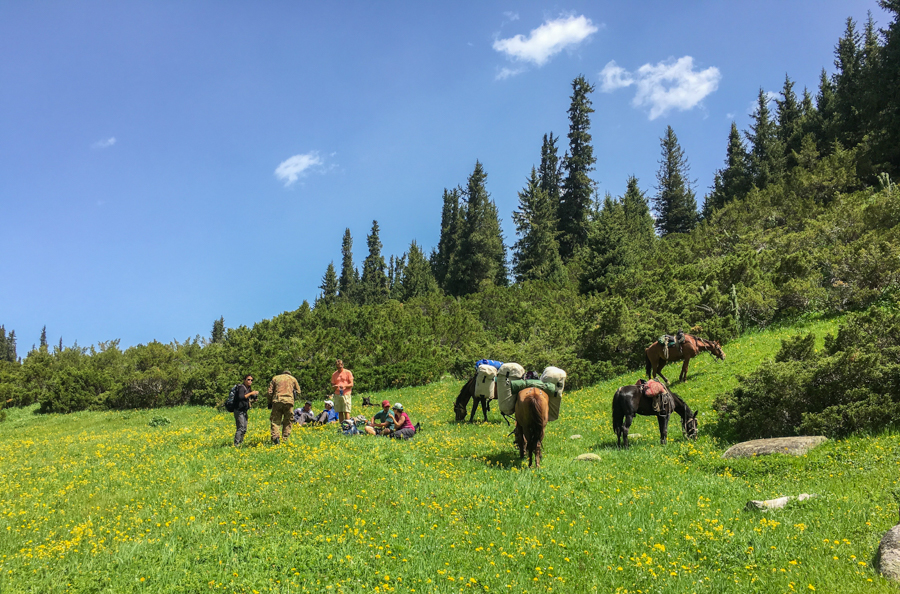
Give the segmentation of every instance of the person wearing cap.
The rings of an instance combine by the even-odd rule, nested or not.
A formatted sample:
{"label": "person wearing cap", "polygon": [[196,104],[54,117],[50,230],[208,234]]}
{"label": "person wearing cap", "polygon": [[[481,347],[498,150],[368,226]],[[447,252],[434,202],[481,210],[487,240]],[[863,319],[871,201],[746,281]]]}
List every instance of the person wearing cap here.
{"label": "person wearing cap", "polygon": [[310,401],[306,401],[301,409],[295,409],[293,413],[293,422],[303,427],[307,422],[315,422],[316,418],[316,414],[312,409],[312,404]]}
{"label": "person wearing cap", "polygon": [[335,408],[341,421],[349,419],[351,411],[351,396],[354,380],[352,372],[344,368],[343,361],[337,358],[336,363],[337,370],[333,374],[331,378],[331,383],[334,389],[334,396]]}
{"label": "person wearing cap", "polygon": [[275,376],[271,381],[268,388],[268,392],[272,406],[270,417],[271,440],[277,446],[281,439],[288,440],[291,432],[293,417],[292,413],[295,396],[299,396],[301,392],[299,382],[286,370]]}
{"label": "person wearing cap", "polygon": [[324,411],[317,417],[316,422],[319,424],[325,424],[335,422],[339,420],[336,412],[333,407],[334,405],[333,401],[329,400],[324,400]]}
{"label": "person wearing cap", "polygon": [[389,400],[382,400],[382,410],[375,414],[372,420],[366,425],[365,429],[368,434],[373,435],[379,434],[387,436],[394,427],[395,422],[391,410],[391,406]]}
{"label": "person wearing cap", "polygon": [[413,426],[409,417],[405,411],[402,404],[398,402],[392,406],[394,414],[394,428],[389,434],[390,438],[404,439],[408,439],[414,436],[416,430]]}

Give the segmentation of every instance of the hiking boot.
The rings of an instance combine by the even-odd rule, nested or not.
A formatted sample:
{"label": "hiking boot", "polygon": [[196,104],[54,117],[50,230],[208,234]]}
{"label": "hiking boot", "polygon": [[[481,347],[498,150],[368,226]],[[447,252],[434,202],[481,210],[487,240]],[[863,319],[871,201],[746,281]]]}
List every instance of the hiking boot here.
{"label": "hiking boot", "polygon": [[420,423],[416,423],[414,427],[415,432],[417,433],[420,431],[421,427],[421,423],[419,422]]}

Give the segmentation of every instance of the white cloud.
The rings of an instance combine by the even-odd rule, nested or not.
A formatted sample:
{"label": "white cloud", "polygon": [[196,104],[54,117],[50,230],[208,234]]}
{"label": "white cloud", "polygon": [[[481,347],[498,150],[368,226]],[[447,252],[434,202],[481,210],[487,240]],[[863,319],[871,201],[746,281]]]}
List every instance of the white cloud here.
{"label": "white cloud", "polygon": [[102,139],[92,144],[92,148],[98,148],[96,149],[107,148],[113,146],[116,142],[116,137],[111,137],[106,139]]}
{"label": "white cloud", "polygon": [[503,80],[522,73],[525,72],[526,68],[517,68],[513,69],[511,68],[503,67],[498,73],[495,78],[495,80]]}
{"label": "white cloud", "polygon": [[632,103],[637,107],[649,107],[649,119],[653,120],[675,109],[684,111],[694,108],[708,95],[715,91],[721,78],[720,71],[714,66],[698,72],[694,70],[693,59],[690,55],[674,60],[670,60],[653,65],[645,64],[632,74],[612,61],[607,64],[601,72],[602,83],[601,90],[611,92],[619,88],[635,85],[637,90]]}
{"label": "white cloud", "polygon": [[289,186],[296,182],[300,177],[304,177],[311,169],[317,168],[322,166],[324,162],[319,156],[317,151],[312,151],[308,153],[295,155],[282,162],[276,169],[274,173],[277,178],[285,182],[285,187]]}
{"label": "white cloud", "polygon": [[518,12],[511,11],[507,11],[502,14],[511,22],[514,21],[518,21],[520,17],[519,16]]}
{"label": "white cloud", "polygon": [[538,66],[545,64],[551,57],[565,49],[577,45],[599,29],[591,21],[583,16],[577,16],[561,17],[555,20],[547,21],[537,28],[532,30],[527,38],[520,34],[510,38],[497,40],[493,43],[493,49],[506,55],[513,59],[532,63]]}

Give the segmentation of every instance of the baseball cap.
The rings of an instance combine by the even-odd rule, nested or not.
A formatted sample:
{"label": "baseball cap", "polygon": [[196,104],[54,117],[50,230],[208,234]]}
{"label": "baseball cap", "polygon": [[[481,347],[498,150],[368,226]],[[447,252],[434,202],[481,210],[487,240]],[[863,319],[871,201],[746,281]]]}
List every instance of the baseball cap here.
{"label": "baseball cap", "polygon": [[397,402],[392,407],[394,410],[403,411],[403,406],[401,403]]}
{"label": "baseball cap", "polygon": [[387,400],[383,400],[381,403],[382,407],[386,406],[390,406],[390,402]]}
{"label": "baseball cap", "polygon": [[333,401],[331,400],[325,400],[324,403],[325,405],[329,405],[333,407],[334,405]]}

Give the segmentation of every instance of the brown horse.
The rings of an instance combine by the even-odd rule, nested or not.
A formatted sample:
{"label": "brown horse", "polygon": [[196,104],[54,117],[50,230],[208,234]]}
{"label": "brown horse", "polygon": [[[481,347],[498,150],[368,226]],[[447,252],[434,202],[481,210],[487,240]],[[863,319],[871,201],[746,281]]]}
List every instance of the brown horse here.
{"label": "brown horse", "polygon": [[670,392],[672,403],[670,408],[661,414],[654,411],[652,398],[642,394],[640,388],[634,385],[620,387],[615,393],[612,404],[612,425],[617,438],[617,446],[622,447],[624,440],[624,449],[629,447],[628,436],[631,425],[635,415],[657,416],[660,433],[660,443],[664,446],[667,442],[668,425],[672,409],[682,417],[682,432],[688,439],[695,440],[698,434],[697,413],[691,409],[677,394]]}
{"label": "brown horse", "polygon": [[529,467],[533,465],[539,469],[542,456],[542,442],[548,420],[549,408],[549,397],[545,392],[537,388],[527,388],[518,392],[515,408],[516,427],[514,431],[515,437],[515,444],[519,451],[519,459],[524,459],[527,448],[529,459]]}
{"label": "brown horse", "polygon": [[645,349],[646,374],[649,379],[659,375],[668,385],[669,381],[661,372],[664,366],[670,361],[676,361],[683,360],[682,369],[678,380],[686,383],[689,361],[700,353],[706,351],[710,352],[713,356],[721,360],[725,360],[725,355],[718,341],[710,341],[686,334],[684,342],[680,350],[675,345],[666,349],[659,342],[655,342]]}

